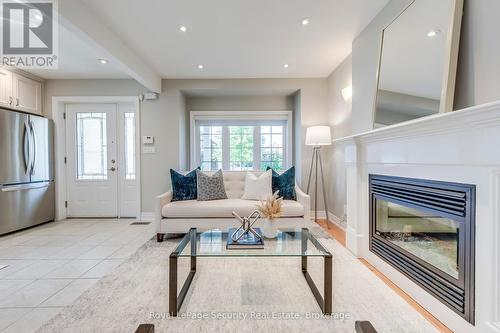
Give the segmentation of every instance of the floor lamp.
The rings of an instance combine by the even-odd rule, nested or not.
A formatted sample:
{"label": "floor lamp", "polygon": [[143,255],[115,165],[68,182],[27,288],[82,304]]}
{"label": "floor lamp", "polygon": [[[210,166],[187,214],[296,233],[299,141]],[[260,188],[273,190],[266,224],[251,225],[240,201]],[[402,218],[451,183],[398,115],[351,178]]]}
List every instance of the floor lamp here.
{"label": "floor lamp", "polygon": [[327,198],[324,179],[323,166],[321,155],[321,146],[332,145],[330,126],[314,126],[312,127],[308,127],[306,131],[306,139],[305,144],[309,146],[313,146],[313,152],[309,174],[307,189],[307,193],[309,194],[313,170],[315,174],[314,181],[314,188],[315,192],[314,199],[315,221],[317,222],[318,189],[318,166],[320,172],[323,196],[328,229],[329,227],[329,222]]}

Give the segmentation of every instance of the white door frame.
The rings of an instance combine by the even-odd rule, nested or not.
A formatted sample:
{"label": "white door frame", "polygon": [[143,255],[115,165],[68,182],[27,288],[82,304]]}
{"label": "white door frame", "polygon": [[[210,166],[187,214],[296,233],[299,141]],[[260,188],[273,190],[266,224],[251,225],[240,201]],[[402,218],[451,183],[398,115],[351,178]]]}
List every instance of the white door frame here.
{"label": "white door frame", "polygon": [[66,169],[66,165],[64,161],[66,154],[66,134],[64,114],[66,104],[71,103],[133,103],[137,115],[136,120],[136,124],[137,134],[135,138],[136,150],[136,162],[137,200],[138,204],[136,216],[137,220],[141,218],[141,158],[140,141],[141,135],[140,118],[140,104],[138,96],[52,96],[52,118],[54,122],[55,166],[56,204],[56,220],[62,220],[67,218],[67,210],[65,204],[67,200]]}

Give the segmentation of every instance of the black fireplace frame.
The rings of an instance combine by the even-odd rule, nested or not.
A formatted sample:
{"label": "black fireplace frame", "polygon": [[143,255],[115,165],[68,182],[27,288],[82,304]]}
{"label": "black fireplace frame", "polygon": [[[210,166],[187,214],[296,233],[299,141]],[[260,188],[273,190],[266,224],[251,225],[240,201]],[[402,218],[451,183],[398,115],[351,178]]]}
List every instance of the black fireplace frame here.
{"label": "black fireplace frame", "polygon": [[[475,197],[476,189],[475,185],[382,175],[370,174],[369,179],[369,236],[369,250],[375,254],[435,297],[444,304],[470,323],[474,325],[475,289]],[[459,223],[458,246],[459,277],[456,279],[375,233],[376,227],[376,199],[380,199],[413,208],[429,212],[437,213],[444,217],[450,218]]]}

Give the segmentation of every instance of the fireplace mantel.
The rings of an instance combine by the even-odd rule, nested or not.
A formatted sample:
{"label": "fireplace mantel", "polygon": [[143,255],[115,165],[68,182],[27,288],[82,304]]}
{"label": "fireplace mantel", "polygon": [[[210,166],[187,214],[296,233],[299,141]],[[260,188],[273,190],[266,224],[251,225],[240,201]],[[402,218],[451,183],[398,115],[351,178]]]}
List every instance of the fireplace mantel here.
{"label": "fireplace mantel", "polygon": [[[431,116],[339,139],[334,141],[334,149],[342,149],[346,169],[347,195],[347,247],[356,255],[365,259],[376,267],[452,330],[456,332],[500,332],[500,130],[500,101],[453,112]],[[472,326],[410,280],[369,251],[369,207],[368,174],[375,174],[471,184],[476,185],[477,204],[476,209],[476,325]]]}
{"label": "fireplace mantel", "polygon": [[409,138],[429,135],[442,134],[446,132],[452,133],[453,132],[471,129],[478,129],[486,127],[500,126],[500,101],[489,103],[451,112],[437,114],[372,130],[334,140],[333,145],[348,145],[356,142],[365,143],[376,141],[400,140],[405,138]]}

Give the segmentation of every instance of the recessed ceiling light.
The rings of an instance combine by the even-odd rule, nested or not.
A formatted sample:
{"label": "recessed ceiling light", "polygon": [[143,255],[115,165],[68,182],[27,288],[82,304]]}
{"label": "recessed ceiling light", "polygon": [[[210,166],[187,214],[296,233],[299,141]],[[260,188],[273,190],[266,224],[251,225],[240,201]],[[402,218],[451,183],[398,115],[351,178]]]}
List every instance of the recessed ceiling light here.
{"label": "recessed ceiling light", "polygon": [[202,69],[204,68],[204,65],[200,64],[196,67],[201,70]]}
{"label": "recessed ceiling light", "polygon": [[97,60],[99,61],[99,63],[103,64],[107,64],[108,62],[108,60],[101,58]]}
{"label": "recessed ceiling light", "polygon": [[186,32],[187,31],[187,27],[183,25],[181,25],[180,24],[179,29],[181,32]]}
{"label": "recessed ceiling light", "polygon": [[303,18],[305,19],[302,19],[301,23],[303,23],[301,24],[305,26],[308,25],[310,23],[310,19],[308,18]]}
{"label": "recessed ceiling light", "polygon": [[289,66],[290,65],[286,63],[282,66],[285,68],[288,68]]}
{"label": "recessed ceiling light", "polygon": [[433,37],[437,36],[441,31],[437,29],[436,30],[432,30],[427,33],[427,36],[432,38]]}

